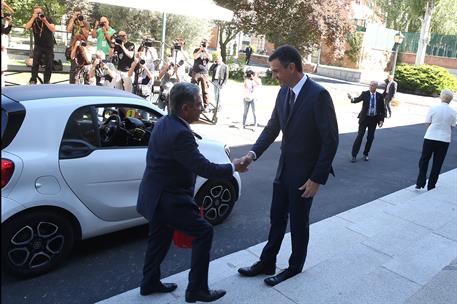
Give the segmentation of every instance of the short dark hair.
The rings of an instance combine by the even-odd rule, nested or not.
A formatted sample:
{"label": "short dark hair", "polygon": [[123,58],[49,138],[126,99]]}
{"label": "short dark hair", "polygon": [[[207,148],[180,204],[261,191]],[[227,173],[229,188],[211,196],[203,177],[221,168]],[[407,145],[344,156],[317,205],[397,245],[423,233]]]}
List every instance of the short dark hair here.
{"label": "short dark hair", "polygon": [[300,54],[296,48],[292,46],[288,45],[283,45],[279,47],[268,57],[269,62],[274,61],[272,60],[278,59],[281,64],[283,67],[287,67],[290,63],[294,63],[297,70],[297,71],[301,72],[303,71],[302,62],[302,58]]}
{"label": "short dark hair", "polygon": [[192,83],[182,82],[183,83],[178,83],[173,86],[170,92],[170,113],[176,115],[180,113],[181,109],[184,104],[195,104],[196,98],[200,92],[198,86]]}

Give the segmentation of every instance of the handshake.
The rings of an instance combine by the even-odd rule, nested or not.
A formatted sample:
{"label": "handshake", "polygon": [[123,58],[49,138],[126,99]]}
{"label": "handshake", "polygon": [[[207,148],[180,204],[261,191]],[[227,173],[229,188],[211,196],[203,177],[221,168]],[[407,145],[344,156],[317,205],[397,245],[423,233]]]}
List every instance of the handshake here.
{"label": "handshake", "polygon": [[235,171],[242,173],[248,171],[248,167],[252,162],[255,158],[255,154],[251,151],[247,153],[247,154],[240,158],[234,159],[232,163],[234,165]]}

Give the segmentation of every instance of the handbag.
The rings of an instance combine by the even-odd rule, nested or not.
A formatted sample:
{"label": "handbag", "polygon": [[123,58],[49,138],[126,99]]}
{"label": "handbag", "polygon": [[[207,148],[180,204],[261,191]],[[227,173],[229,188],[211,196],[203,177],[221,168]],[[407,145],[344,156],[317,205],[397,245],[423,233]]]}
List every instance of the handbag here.
{"label": "handbag", "polygon": [[[173,241],[175,245],[176,246],[180,248],[192,248],[192,242],[194,239],[194,237],[186,235],[185,233],[178,230],[175,230],[173,234]],[[200,207],[200,209],[199,207],[201,217],[204,217],[204,209]]]}

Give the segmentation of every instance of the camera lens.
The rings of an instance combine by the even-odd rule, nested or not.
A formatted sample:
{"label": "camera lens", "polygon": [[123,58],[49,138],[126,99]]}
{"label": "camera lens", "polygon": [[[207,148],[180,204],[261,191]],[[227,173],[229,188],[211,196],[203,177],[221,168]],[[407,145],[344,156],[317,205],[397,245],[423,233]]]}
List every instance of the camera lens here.
{"label": "camera lens", "polygon": [[138,62],[142,65],[146,64],[145,63],[145,60],[143,59],[142,59]]}
{"label": "camera lens", "polygon": [[86,47],[87,46],[87,42],[85,41],[81,41],[81,46]]}
{"label": "camera lens", "polygon": [[41,13],[40,15],[39,13],[39,18],[44,18],[45,16],[45,15]]}
{"label": "camera lens", "polygon": [[82,15],[80,15],[76,18],[80,21],[83,21],[84,20],[84,16]]}
{"label": "camera lens", "polygon": [[123,40],[120,38],[116,38],[115,41],[117,44],[122,44]]}
{"label": "camera lens", "polygon": [[103,23],[102,21],[100,24],[99,22],[99,27],[104,27],[105,25],[104,21]]}

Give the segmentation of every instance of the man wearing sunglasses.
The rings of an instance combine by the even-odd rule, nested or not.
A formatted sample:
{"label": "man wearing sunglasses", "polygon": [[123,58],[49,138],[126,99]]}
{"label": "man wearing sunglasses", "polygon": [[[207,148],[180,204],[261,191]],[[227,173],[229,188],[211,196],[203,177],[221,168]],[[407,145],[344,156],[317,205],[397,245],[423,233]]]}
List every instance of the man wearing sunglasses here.
{"label": "man wearing sunglasses", "polygon": [[114,48],[110,49],[111,56],[113,63],[117,63],[117,68],[120,73],[120,79],[116,84],[116,88],[122,89],[129,92],[132,92],[132,82],[131,77],[128,76],[128,72],[134,59],[135,51],[135,46],[132,42],[128,41],[128,37],[125,31],[119,31],[119,32],[116,38],[112,39],[112,43],[114,44]]}

